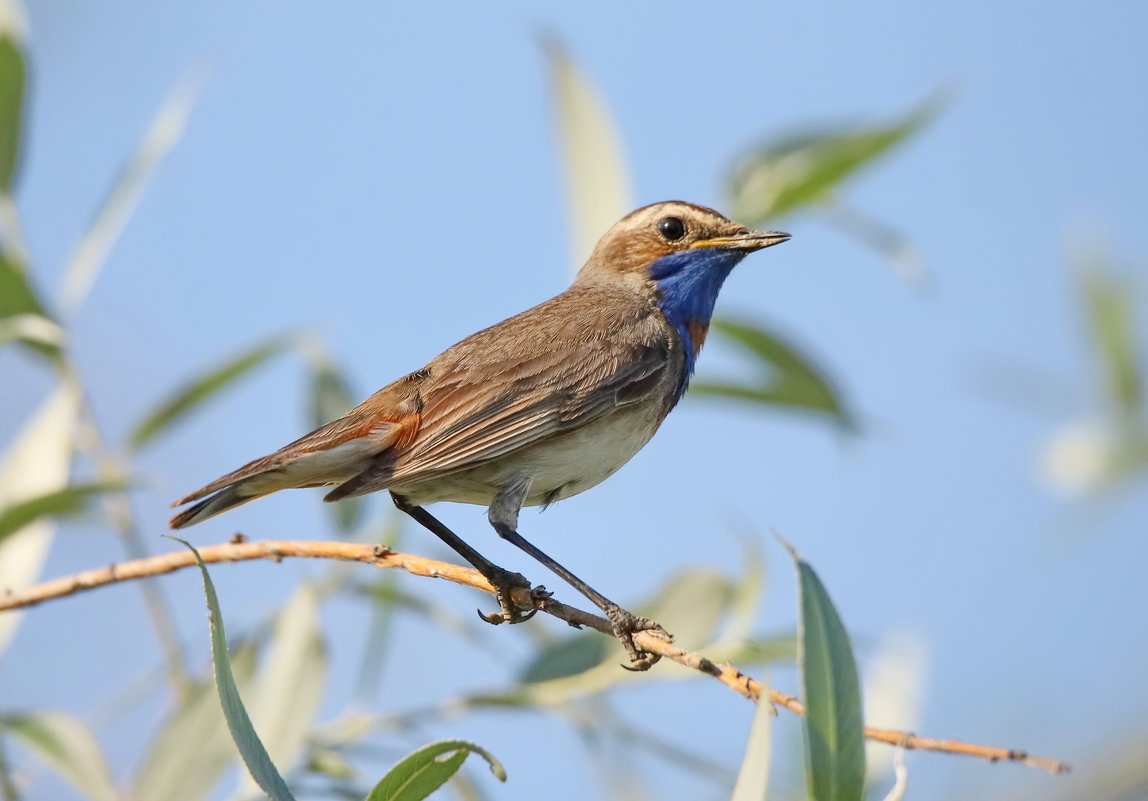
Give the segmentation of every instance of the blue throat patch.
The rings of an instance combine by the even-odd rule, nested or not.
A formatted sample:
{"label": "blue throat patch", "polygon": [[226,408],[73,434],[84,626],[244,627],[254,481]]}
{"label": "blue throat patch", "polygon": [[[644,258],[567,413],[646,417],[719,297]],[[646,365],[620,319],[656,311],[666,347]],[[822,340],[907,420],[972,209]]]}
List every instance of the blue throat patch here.
{"label": "blue throat patch", "polygon": [[747,255],[746,251],[732,250],[716,247],[704,247],[676,252],[655,260],[649,267],[649,275],[655,282],[660,293],[660,309],[679,334],[684,346],[685,367],[677,388],[675,403],[684,394],[695,367],[697,353],[701,343],[695,344],[692,329],[704,335],[709,326],[717,296],[724,281],[735,266]]}

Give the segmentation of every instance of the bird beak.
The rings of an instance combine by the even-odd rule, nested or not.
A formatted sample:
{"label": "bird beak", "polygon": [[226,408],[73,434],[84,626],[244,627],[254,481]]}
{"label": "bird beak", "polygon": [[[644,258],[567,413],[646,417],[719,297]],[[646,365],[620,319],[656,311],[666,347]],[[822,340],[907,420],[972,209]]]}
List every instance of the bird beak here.
{"label": "bird beak", "polygon": [[755,251],[788,241],[791,237],[786,233],[774,231],[747,231],[730,236],[699,240],[691,244],[689,248],[714,247],[751,252]]}

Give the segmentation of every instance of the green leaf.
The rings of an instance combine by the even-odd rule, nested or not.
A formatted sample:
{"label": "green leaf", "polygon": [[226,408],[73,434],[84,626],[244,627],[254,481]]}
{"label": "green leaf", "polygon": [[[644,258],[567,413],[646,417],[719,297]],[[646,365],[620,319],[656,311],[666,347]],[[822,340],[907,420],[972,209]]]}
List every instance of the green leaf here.
{"label": "green leaf", "polygon": [[756,381],[743,383],[728,381],[696,380],[690,384],[690,395],[730,398],[829,416],[846,429],[856,428],[853,418],[826,373],[777,334],[749,321],[718,319],[713,322],[711,328],[719,337],[735,344],[756,362],[762,376]]}
{"label": "green leaf", "polygon": [[33,314],[50,319],[27,277],[22,265],[0,249],[0,319],[26,314]]}
{"label": "green leaf", "polygon": [[40,710],[26,713],[0,716],[0,730],[7,731],[85,796],[96,801],[116,801],[119,797],[115,789],[107,761],[96,739],[87,726],[73,716],[61,712]]}
{"label": "green leaf", "polygon": [[288,336],[283,335],[245,351],[217,367],[197,377],[174,393],[149,414],[136,426],[129,439],[131,447],[138,450],[151,443],[155,438],[168,431],[206,403],[291,345],[293,340]]}
{"label": "green leaf", "polygon": [[69,314],[76,313],[98,276],[112,248],[122,232],[159,165],[181,137],[202,82],[202,74],[192,73],[172,90],[124,165],[97,209],[94,219],[76,248],[64,278],[62,307]]}
{"label": "green leaf", "polygon": [[1138,420],[1144,411],[1144,388],[1136,351],[1134,294],[1128,282],[1096,266],[1084,270],[1082,278],[1089,325],[1096,344],[1104,373],[1106,394],[1123,420]]}
{"label": "green leaf", "polygon": [[742,764],[735,785],[731,801],[765,801],[767,794],[772,734],[772,720],[776,713],[771,703],[764,697],[757,702]]}
{"label": "green leaf", "polygon": [[[194,683],[162,724],[158,732],[149,739],[150,747],[139,768],[133,784],[133,797],[139,799],[161,798],[165,801],[203,801],[215,788],[227,767],[233,763],[235,752],[218,700],[214,681],[210,678]],[[233,647],[231,655],[231,666],[237,685],[242,689],[250,685],[254,672],[258,647],[255,641],[249,640]]]}
{"label": "green leaf", "polygon": [[78,484],[21,501],[0,510],[0,541],[17,532],[31,523],[43,517],[57,518],[78,515],[87,509],[89,501],[95,496],[124,489],[126,485],[121,482],[106,482],[102,483]]}
{"label": "green leaf", "polygon": [[929,99],[896,121],[883,126],[837,128],[793,135],[762,145],[746,156],[737,164],[728,183],[732,216],[745,224],[755,226],[806,206],[823,202],[837,186],[859,169],[915,133],[935,116],[942,103],[939,97]]}
{"label": "green leaf", "polygon": [[445,740],[431,743],[411,753],[392,768],[367,795],[366,801],[418,801],[427,797],[445,783],[459,769],[470,753],[475,753],[483,757],[489,764],[492,772],[501,782],[506,780],[505,768],[488,751],[473,743],[461,740]]}
{"label": "green leaf", "polygon": [[10,196],[19,163],[26,74],[22,37],[22,10],[14,0],[5,0],[0,11],[0,192]]}
{"label": "green leaf", "polygon": [[[81,400],[79,390],[73,382],[65,380],[25,425],[0,462],[0,515],[27,500],[49,494],[66,486],[72,460],[75,430]],[[0,588],[20,589],[34,582],[42,567],[54,536],[55,526],[51,520],[41,519],[22,527],[21,531],[0,541]],[[0,653],[4,650],[22,617],[17,611],[0,615]]]}
{"label": "green leaf", "polygon": [[798,635],[798,664],[806,712],[803,724],[806,755],[807,785],[809,796],[819,801],[860,801],[864,794],[865,776],[865,756],[861,694],[856,665],[846,630],[823,584],[810,566],[790,549],[797,568],[800,612]]}
{"label": "green leaf", "polygon": [[275,801],[295,801],[294,797],[271,760],[256,732],[241,699],[229,658],[223,619],[215,589],[206,567],[197,550],[186,541],[171,537],[192,550],[201,571],[209,613],[213,668],[222,709],[234,742],[251,776],[263,791]]}
{"label": "green leaf", "polygon": [[[355,405],[355,400],[348,381],[335,367],[325,354],[315,353],[309,359],[311,367],[309,392],[310,408],[310,423],[313,428],[317,428],[343,415]],[[332,514],[338,530],[344,533],[353,532],[361,522],[363,515],[363,497],[354,497],[323,506]]]}
{"label": "green leaf", "polygon": [[568,210],[573,264],[576,270],[585,262],[599,238],[632,208],[629,172],[616,126],[605,103],[593,86],[570,57],[560,40],[549,35],[541,41],[550,67],[551,91],[554,101],[557,138],[567,186]]}
{"label": "green leaf", "polygon": [[[63,332],[56,326],[53,318],[48,314],[22,265],[5,248],[0,248],[0,323],[6,324],[6,338],[19,341],[27,345],[36,353],[50,357],[60,357],[59,342],[52,342],[50,337],[36,336],[36,332],[58,332],[59,338],[63,340]],[[33,329],[28,330],[29,323]]]}
{"label": "green leaf", "polygon": [[[263,743],[271,760],[289,770],[301,755],[323,694],[328,664],[326,651],[320,631],[318,599],[314,587],[304,582],[277,615],[269,647],[253,684],[254,692],[249,695],[251,717],[255,726],[264,733]],[[240,789],[238,796],[245,797],[255,791],[252,787]]]}

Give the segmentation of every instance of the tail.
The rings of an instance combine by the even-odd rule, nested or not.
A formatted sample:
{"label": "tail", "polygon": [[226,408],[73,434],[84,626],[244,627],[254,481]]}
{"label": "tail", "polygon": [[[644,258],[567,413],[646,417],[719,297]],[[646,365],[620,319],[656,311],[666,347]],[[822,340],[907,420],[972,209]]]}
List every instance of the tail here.
{"label": "tail", "polygon": [[[391,397],[398,391],[411,392],[408,379],[401,379],[397,390],[392,385],[381,390],[351,412],[269,455],[253,461],[223,476],[176,502],[173,506],[193,505],[174,516],[170,522],[171,529],[180,529],[199,523],[233,508],[282,489],[311,487],[342,483],[357,476],[371,466],[375,457],[397,444],[408,443],[418,429],[419,419],[417,404],[407,397],[396,401]],[[382,405],[382,412],[373,408]]]}
{"label": "tail", "polygon": [[172,518],[169,524],[172,529],[182,529],[201,522],[236,507],[257,499],[274,491],[252,492],[244,492],[244,482],[238,482],[216,492],[212,495],[179,513]]}

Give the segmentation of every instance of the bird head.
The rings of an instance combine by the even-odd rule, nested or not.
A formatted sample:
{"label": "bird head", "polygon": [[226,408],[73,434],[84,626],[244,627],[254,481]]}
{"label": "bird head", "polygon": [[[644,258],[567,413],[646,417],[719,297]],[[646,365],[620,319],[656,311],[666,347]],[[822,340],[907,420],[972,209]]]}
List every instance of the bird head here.
{"label": "bird head", "polygon": [[724,275],[749,253],[789,240],[789,234],[771,231],[752,231],[709,208],[679,201],[669,201],[649,205],[635,210],[616,223],[599,241],[578,277],[581,282],[623,277],[657,281],[680,272],[696,273],[716,270],[725,266]]}
{"label": "bird head", "polygon": [[639,208],[615,224],[600,240],[576,280],[576,284],[609,284],[652,293],[660,310],[679,333],[684,345],[686,368],[680,390],[684,390],[705,337],[719,290],[732,269],[750,253],[789,240],[789,234],[772,231],[753,231],[728,219],[712,209],[679,201],[668,201]]}

